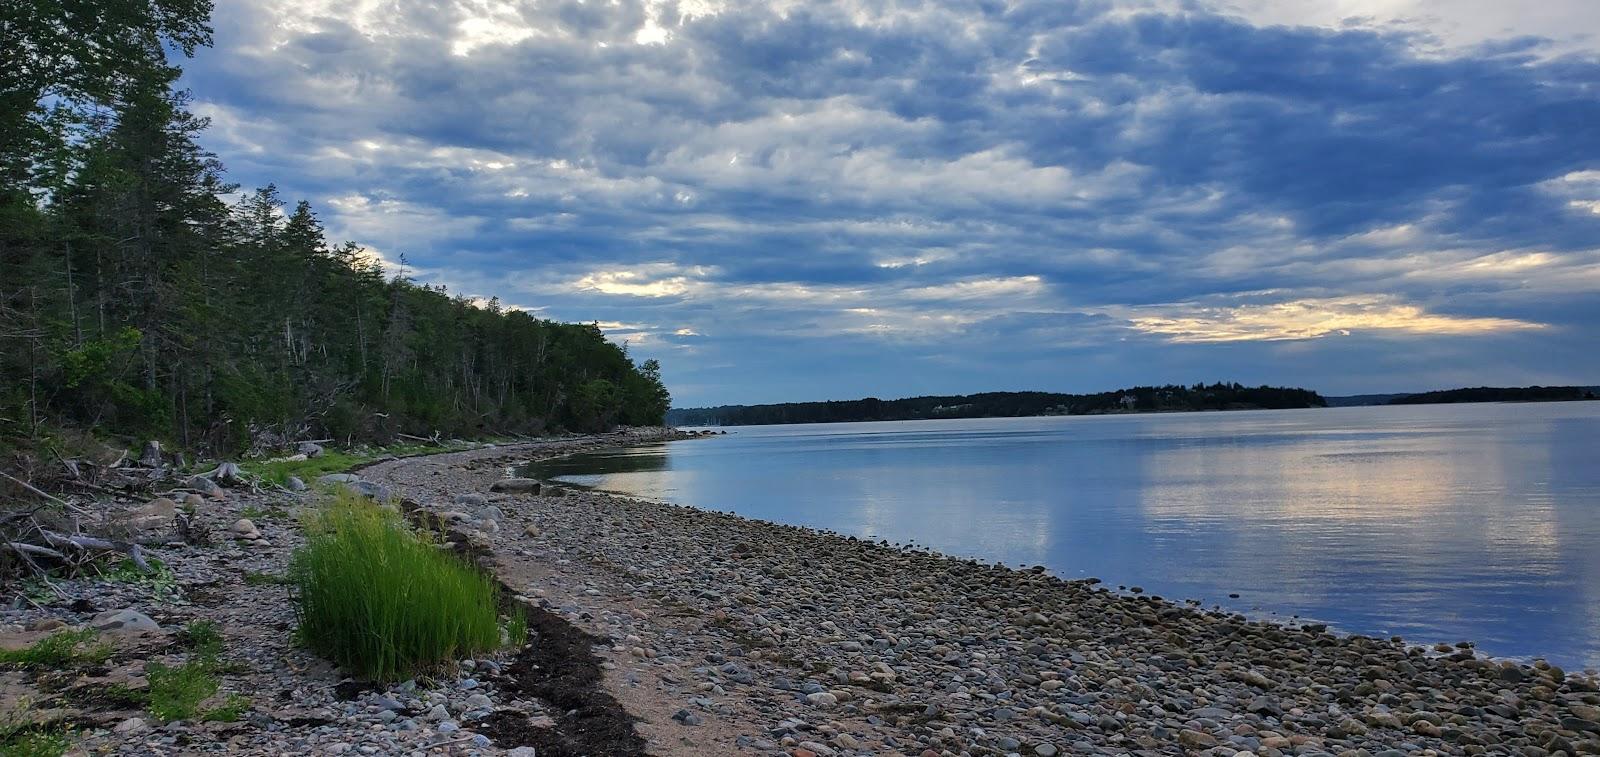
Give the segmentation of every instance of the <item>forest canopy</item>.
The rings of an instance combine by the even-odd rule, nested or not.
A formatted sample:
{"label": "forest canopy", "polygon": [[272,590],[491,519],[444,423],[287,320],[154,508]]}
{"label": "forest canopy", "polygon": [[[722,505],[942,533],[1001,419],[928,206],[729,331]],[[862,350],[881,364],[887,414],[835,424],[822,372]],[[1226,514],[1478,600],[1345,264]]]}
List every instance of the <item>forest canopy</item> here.
{"label": "forest canopy", "polygon": [[110,436],[164,439],[184,446],[222,452],[246,449],[262,438],[330,437],[343,441],[386,441],[400,433],[463,436],[660,424],[670,401],[655,360],[636,365],[624,348],[607,341],[596,325],[559,323],[391,275],[356,242],[330,243],[309,202],[287,203],[273,186],[242,193],[225,179],[222,165],[199,142],[207,123],[188,110],[188,94],[174,87],[181,69],[169,59],[211,44],[208,0],[104,0],[90,3],[24,2],[0,6],[0,438],[36,437],[53,429],[76,428]]}

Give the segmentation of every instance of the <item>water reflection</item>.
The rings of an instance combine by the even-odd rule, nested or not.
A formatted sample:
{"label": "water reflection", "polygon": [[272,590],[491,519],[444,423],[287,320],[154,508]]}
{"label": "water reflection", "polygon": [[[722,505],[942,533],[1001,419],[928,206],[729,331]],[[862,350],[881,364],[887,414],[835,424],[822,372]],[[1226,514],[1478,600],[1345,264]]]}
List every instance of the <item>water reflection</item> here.
{"label": "water reflection", "polygon": [[1538,405],[1486,405],[1077,418],[1010,419],[741,428],[728,435],[578,457],[539,466],[535,475],[863,537],[928,545],[948,553],[1016,564],[1044,564],[1063,576],[1094,576],[1178,598],[1195,598],[1240,610],[1314,617],[1354,631],[1442,641],[1477,640],[1487,650],[1510,656],[1542,655],[1577,668],[1600,664],[1600,473],[1591,456],[1600,446],[1600,402]]}

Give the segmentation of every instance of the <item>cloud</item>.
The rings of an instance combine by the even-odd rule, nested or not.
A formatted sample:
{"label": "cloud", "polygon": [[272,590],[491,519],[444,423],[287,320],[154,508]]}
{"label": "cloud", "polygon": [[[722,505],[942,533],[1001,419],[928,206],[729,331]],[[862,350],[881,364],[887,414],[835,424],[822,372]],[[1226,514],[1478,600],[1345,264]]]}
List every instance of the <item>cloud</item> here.
{"label": "cloud", "polygon": [[[229,1],[217,7],[217,46],[192,62],[185,80],[213,127],[205,139],[246,187],[276,182],[288,197],[312,199],[331,233],[405,259],[417,278],[556,318],[603,323],[641,357],[659,356],[685,403],[787,399],[786,391],[899,393],[897,387],[1098,389],[1170,368],[1247,381],[1294,380],[1327,389],[1383,391],[1393,382],[1459,375],[1440,360],[1473,361],[1482,381],[1536,376],[1588,383],[1600,370],[1600,357],[1574,346],[1600,309],[1600,60],[1594,40],[1577,33],[1596,11],[1588,0],[1552,0],[1533,15],[1481,0],[1220,0],[724,2],[451,0],[426,4],[317,0]],[[1362,375],[1301,376],[1273,357],[1293,345],[1299,365],[1348,366],[1352,350],[1367,350],[1381,369]],[[1507,349],[1507,338],[1544,348]]]}
{"label": "cloud", "polygon": [[1456,316],[1430,313],[1419,306],[1397,302],[1394,297],[1354,295],[1334,298],[1294,300],[1267,304],[1246,304],[1227,306],[1205,306],[1192,303],[1141,309],[1128,319],[1136,330],[1168,337],[1171,341],[1199,343],[1214,342],[1298,340],[1337,335],[1348,336],[1357,331],[1391,332],[1415,335],[1471,335],[1546,328],[1541,324],[1506,318]]}

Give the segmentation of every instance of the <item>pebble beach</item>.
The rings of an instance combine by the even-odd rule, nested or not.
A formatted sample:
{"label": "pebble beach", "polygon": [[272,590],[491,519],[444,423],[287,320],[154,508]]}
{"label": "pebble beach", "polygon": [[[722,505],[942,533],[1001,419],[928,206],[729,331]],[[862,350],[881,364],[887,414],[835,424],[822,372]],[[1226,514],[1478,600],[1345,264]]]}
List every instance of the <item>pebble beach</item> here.
{"label": "pebble beach", "polygon": [[610,642],[598,648],[609,688],[639,724],[654,754],[931,755],[1177,754],[1258,755],[1600,754],[1600,689],[1593,674],[1487,659],[1467,643],[1423,648],[1400,640],[1336,634],[1316,625],[1293,627],[1107,589],[1096,581],[1064,581],[1041,570],[1016,570],[719,513],[567,488],[560,493],[488,495],[482,503],[500,517],[492,531],[472,529],[478,497],[518,464],[553,451],[497,450],[383,464],[365,473],[460,525],[487,551],[506,586]]}
{"label": "pebble beach", "polygon": [[[287,589],[276,583],[299,539],[294,513],[317,502],[314,492],[234,491],[199,499],[193,518],[213,539],[148,550],[173,572],[166,582],[62,581],[55,601],[13,607],[0,615],[5,645],[13,648],[64,627],[102,626],[118,647],[105,666],[69,674],[4,672],[0,692],[74,724],[74,754],[308,754],[723,755],[1017,755],[1120,754],[1297,755],[1600,754],[1600,688],[1593,673],[1489,659],[1466,643],[1433,646],[1330,632],[1323,626],[1276,624],[1058,577],[716,512],[510,478],[531,459],[682,435],[660,429],[380,461],[335,481],[392,499],[415,522],[495,574],[509,599],[536,612],[529,646],[460,662],[458,669],[384,687],[354,681],[293,643],[294,612]],[[95,692],[140,686],[147,662],[182,660],[179,629],[200,619],[219,623],[228,646],[221,693],[249,695],[252,708],[237,722],[161,722]]]}

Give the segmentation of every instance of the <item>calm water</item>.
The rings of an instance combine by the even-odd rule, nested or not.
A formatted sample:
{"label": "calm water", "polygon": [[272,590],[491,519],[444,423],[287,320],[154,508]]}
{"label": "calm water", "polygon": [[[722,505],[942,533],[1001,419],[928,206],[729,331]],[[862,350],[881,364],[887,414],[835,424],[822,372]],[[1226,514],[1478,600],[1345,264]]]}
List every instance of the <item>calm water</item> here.
{"label": "calm water", "polygon": [[1573,669],[1600,665],[1600,402],[1351,408],[1315,410],[739,427],[726,436],[650,446],[547,463],[537,473],[608,490],[895,542],[910,541],[955,555],[1047,567],[1062,577],[1094,577],[1175,599],[1193,599],[1256,615],[1301,616],[1331,623],[1342,630],[1431,642],[1472,640],[1492,655],[1545,658]]}

